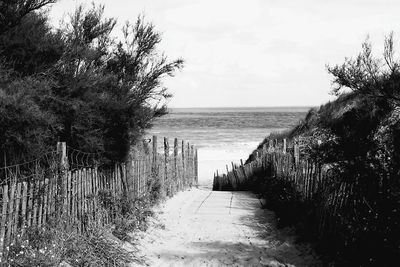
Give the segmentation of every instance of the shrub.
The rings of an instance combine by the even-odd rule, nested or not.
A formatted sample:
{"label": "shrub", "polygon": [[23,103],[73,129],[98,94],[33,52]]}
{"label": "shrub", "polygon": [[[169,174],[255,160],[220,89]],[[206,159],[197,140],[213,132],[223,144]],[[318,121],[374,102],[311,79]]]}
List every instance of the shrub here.
{"label": "shrub", "polygon": [[116,23],[115,18],[106,18],[104,14],[104,6],[93,5],[87,9],[80,5],[57,30],[50,25],[47,13],[35,12],[40,8],[56,1],[53,0],[14,0],[16,1],[0,1],[0,148],[8,153],[0,156],[1,162],[15,163],[27,159],[22,158],[28,154],[33,156],[43,153],[58,140],[84,151],[101,154],[103,162],[123,161],[128,157],[130,146],[139,142],[146,129],[150,128],[154,119],[167,113],[166,107],[167,99],[171,97],[163,83],[164,79],[174,75],[183,65],[183,59],[170,60],[158,49],[162,38],[153,24],[145,21],[144,16],[139,16],[133,24],[126,24],[118,41],[113,33]]}
{"label": "shrub", "polygon": [[133,232],[138,230],[145,231],[148,225],[147,222],[148,217],[153,215],[151,208],[152,204],[147,196],[139,198],[131,199],[123,197],[118,200],[120,213],[118,213],[113,231],[112,232],[115,236],[124,241],[130,241],[131,239],[129,234]]}

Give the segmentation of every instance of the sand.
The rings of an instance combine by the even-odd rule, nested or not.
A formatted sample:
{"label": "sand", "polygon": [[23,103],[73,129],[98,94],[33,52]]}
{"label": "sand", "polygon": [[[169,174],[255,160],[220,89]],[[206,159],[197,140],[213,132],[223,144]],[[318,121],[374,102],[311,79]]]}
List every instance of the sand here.
{"label": "sand", "polygon": [[139,253],[145,260],[147,266],[319,266],[320,264],[309,245],[295,243],[295,236],[287,230],[277,230],[274,213],[261,208],[260,201],[250,192],[213,192],[206,188],[200,189],[194,188],[189,191],[181,192],[172,198],[166,201],[163,205],[156,208],[156,216],[152,219],[148,230],[139,234],[138,245]]}

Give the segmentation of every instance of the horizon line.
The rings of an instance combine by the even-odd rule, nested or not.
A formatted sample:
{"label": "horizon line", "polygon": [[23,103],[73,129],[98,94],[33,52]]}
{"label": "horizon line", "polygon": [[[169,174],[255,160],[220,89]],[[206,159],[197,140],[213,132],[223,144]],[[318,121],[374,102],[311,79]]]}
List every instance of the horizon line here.
{"label": "horizon line", "polygon": [[301,105],[297,105],[289,106],[291,105],[287,105],[283,106],[200,106],[182,107],[167,107],[167,109],[182,109],[197,108],[201,109],[212,108],[310,108],[320,106],[318,105],[305,105],[299,106]]}

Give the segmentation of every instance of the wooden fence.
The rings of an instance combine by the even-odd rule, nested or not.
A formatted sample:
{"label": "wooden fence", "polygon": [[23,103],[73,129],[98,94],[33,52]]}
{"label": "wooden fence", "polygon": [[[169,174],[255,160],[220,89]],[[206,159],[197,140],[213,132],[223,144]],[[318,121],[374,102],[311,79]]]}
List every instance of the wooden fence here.
{"label": "wooden fence", "polygon": [[48,153],[33,161],[18,165],[0,168],[0,205],[2,214],[0,224],[0,259],[4,262],[7,257],[8,246],[13,242],[18,234],[23,233],[26,227],[35,226],[41,227],[47,224],[52,220],[60,219],[80,232],[84,232],[90,223],[98,223],[102,225],[112,223],[120,213],[122,195],[134,199],[138,199],[148,196],[154,188],[154,183],[159,183],[160,193],[166,196],[171,196],[178,191],[186,189],[197,184],[198,180],[198,167],[197,150],[191,145],[182,141],[180,145],[176,138],[170,152],[168,138],[164,138],[162,154],[158,152],[157,137],[153,136],[150,147],[148,140],[127,162],[102,165],[98,165],[96,159],[98,155],[83,152],[72,148],[67,147],[65,143],[57,143],[57,150]]}
{"label": "wooden fence", "polygon": [[329,166],[323,166],[314,162],[300,158],[300,148],[296,143],[290,148],[286,148],[286,141],[281,143],[271,144],[260,149],[254,152],[255,156],[253,160],[245,164],[236,165],[232,163],[232,169],[227,168],[227,173],[222,175],[217,172],[214,176],[213,190],[221,191],[224,190],[248,190],[254,188],[254,182],[261,177],[264,179],[281,179],[290,182],[296,190],[300,194],[304,201],[312,200],[317,198],[319,203],[317,218],[319,229],[321,235],[328,233],[340,225],[344,223],[341,216],[337,216],[340,210],[358,200],[354,195],[353,184],[344,180],[338,181],[331,176]]}

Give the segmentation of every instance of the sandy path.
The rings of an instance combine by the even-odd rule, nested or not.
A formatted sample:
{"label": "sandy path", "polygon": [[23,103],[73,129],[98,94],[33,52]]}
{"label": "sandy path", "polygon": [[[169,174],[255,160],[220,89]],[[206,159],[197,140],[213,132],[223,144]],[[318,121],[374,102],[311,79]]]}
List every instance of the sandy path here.
{"label": "sandy path", "polygon": [[147,232],[143,233],[139,241],[139,249],[149,266],[312,266],[319,265],[312,253],[311,249],[305,245],[299,246],[294,244],[294,237],[276,229],[274,214],[269,211],[260,209],[260,202],[253,194],[246,192],[215,192],[204,189],[192,189],[192,190],[180,193],[170,199],[156,211],[157,215]]}

